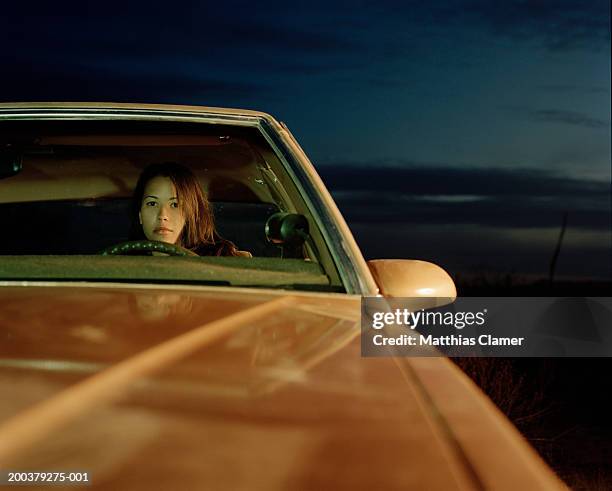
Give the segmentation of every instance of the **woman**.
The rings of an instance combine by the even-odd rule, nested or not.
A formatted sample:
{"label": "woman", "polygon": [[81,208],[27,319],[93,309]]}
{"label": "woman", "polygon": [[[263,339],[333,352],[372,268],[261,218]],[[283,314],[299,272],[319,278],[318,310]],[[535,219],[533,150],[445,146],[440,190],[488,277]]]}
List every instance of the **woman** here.
{"label": "woman", "polygon": [[190,250],[201,256],[250,256],[249,252],[239,251],[233,243],[224,239],[216,232],[211,207],[196,177],[188,168],[173,162],[148,165],[140,175],[134,192],[132,208],[132,229],[130,235],[130,240],[140,240],[145,239],[170,243]]}

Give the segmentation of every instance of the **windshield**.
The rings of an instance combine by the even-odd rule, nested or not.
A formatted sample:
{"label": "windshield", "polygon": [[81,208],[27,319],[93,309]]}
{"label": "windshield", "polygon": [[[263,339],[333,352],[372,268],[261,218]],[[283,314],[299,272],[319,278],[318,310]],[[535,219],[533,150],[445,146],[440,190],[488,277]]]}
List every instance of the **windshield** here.
{"label": "windshield", "polygon": [[[257,127],[171,121],[71,120],[0,121],[0,206],[4,231],[0,246],[0,280],[102,281],[199,284],[335,291],[344,291],[322,233],[277,153]],[[207,208],[192,203],[182,181],[170,173],[160,174],[146,182],[139,196],[136,184],[152,165],[172,166],[193,176],[203,193]],[[176,246],[177,250],[155,249],[158,242]],[[177,210],[176,221],[169,220]]]}

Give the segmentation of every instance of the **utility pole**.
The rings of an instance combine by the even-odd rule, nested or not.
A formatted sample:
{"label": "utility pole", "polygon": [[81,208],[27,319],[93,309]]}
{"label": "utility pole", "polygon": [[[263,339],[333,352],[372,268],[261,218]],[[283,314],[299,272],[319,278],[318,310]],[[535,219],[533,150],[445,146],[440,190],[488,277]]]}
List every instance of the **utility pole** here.
{"label": "utility pole", "polygon": [[560,253],[561,248],[567,225],[568,213],[566,210],[563,214],[562,224],[561,229],[555,249],[553,255],[550,265],[549,276],[549,285],[551,288],[554,280],[555,269],[558,257]]}

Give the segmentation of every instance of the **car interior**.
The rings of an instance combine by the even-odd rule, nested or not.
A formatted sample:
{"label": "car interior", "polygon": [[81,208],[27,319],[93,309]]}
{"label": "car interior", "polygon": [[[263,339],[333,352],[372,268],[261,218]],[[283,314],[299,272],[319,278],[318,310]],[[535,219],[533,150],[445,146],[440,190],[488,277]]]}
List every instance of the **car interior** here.
{"label": "car interior", "polygon": [[[28,121],[0,121],[0,212],[7,232],[0,243],[0,255],[7,256],[78,256],[97,255],[109,247],[129,240],[131,197],[138,177],[144,168],[151,163],[176,162],[188,167],[198,178],[211,203],[217,230],[221,236],[235,243],[239,249],[250,252],[255,260],[245,267],[253,269],[265,258],[285,259],[282,269],[294,266],[301,271],[305,267],[317,272],[315,284],[321,284],[321,257],[330,254],[322,246],[320,232],[307,212],[307,208],[276,154],[258,128],[232,125],[142,121]],[[307,240],[297,247],[270,235],[279,216],[303,225],[308,232]],[[333,279],[337,289],[339,280],[333,267]]]}

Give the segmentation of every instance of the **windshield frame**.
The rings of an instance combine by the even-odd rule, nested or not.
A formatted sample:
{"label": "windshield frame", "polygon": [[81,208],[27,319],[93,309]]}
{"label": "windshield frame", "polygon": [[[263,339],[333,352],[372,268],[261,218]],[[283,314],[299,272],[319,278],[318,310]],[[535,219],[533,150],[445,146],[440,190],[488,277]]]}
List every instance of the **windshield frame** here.
{"label": "windshield frame", "polygon": [[358,294],[376,294],[378,290],[369,270],[350,232],[331,197],[310,162],[286,127],[280,124],[268,114],[252,111],[184,106],[133,105],[125,104],[70,104],[49,103],[40,105],[32,104],[0,104],[0,120],[134,120],[192,122],[214,124],[230,124],[236,126],[256,127],[272,147],[285,171],[298,190],[300,196],[323,236],[325,244],[347,293]]}

